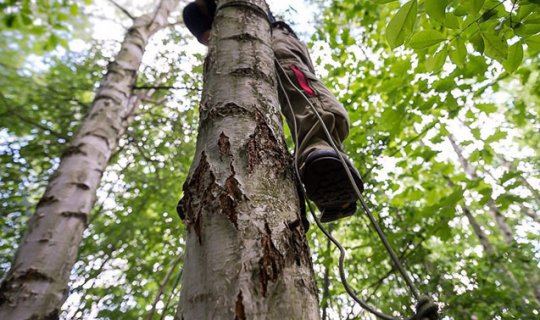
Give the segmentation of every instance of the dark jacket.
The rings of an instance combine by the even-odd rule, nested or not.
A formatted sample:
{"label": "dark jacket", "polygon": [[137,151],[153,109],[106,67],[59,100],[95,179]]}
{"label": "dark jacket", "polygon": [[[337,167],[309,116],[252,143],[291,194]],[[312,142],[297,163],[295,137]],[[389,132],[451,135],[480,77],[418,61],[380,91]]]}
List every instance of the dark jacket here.
{"label": "dark jacket", "polygon": [[[213,20],[216,10],[216,3],[212,0],[200,0],[199,3],[195,2],[191,2],[184,8],[183,12],[183,16],[184,22],[186,26],[193,35],[202,43],[201,38],[203,34],[211,29]],[[200,6],[204,4],[206,7],[206,11]]]}
{"label": "dark jacket", "polygon": [[[188,4],[183,11],[183,17],[185,25],[193,35],[197,38],[199,42],[203,43],[202,38],[203,34],[211,29],[213,20],[216,12],[216,5],[214,0],[198,0]],[[275,19],[270,11],[267,11],[268,19],[273,26],[279,26],[287,28],[290,32],[294,34],[291,28],[283,22],[276,22]]]}

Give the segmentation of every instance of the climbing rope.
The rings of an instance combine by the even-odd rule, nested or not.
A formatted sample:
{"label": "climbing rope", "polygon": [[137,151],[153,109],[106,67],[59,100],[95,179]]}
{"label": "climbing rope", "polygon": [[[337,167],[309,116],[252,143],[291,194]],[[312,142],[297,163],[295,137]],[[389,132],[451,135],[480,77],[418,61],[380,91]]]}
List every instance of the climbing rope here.
{"label": "climbing rope", "polygon": [[[353,178],[349,168],[343,156],[336,145],[328,129],[319,113],[305,94],[296,85],[287,74],[284,68],[276,59],[276,64],[288,81],[295,89],[308,103],[321,125],[329,142],[338,155],[355,192],[359,199],[362,207],[376,231],[391,259],[394,265],[405,281],[410,291],[417,301],[416,312],[409,320],[421,320],[425,319],[432,320],[438,318],[438,306],[428,297],[420,295],[417,289],[395,253],[385,235],[362,196],[360,191]],[[333,244],[339,249],[340,253],[338,264],[340,277],[346,291],[361,307],[378,317],[387,320],[398,320],[400,319],[385,314],[358,297],[354,292],[347,281],[344,269],[345,250],[341,244],[324,228],[316,215],[311,202],[307,201],[309,209],[318,227]],[[294,164],[297,177],[300,182],[301,180],[298,165],[298,128],[296,119],[293,115],[293,125],[295,144]],[[285,91],[283,84],[278,75],[278,83],[280,88],[283,92],[287,102],[290,111],[294,116],[294,111],[289,98]],[[306,192],[304,187],[301,183],[301,191],[307,200]]]}

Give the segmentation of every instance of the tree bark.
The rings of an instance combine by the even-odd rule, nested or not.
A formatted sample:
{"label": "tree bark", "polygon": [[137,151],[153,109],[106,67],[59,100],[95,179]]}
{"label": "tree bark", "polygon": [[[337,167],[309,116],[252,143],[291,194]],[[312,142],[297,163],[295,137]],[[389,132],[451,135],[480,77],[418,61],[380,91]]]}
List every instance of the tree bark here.
{"label": "tree bark", "polygon": [[187,238],[182,290],[176,319],[319,319],[317,292],[310,255],[299,215],[299,202],[290,158],[285,145],[277,95],[276,78],[271,40],[270,26],[265,15],[254,8],[267,8],[265,0],[250,0],[234,1],[234,6],[228,6],[229,0],[221,0],[213,26],[206,66],[202,99],[200,106],[200,123],[196,154],[189,177],[184,186]]}
{"label": "tree bark", "polygon": [[154,13],[136,18],[128,31],[115,60],[108,65],[108,71],[101,83],[89,113],[83,122],[81,128],[62,155],[60,165],[51,178],[44,194],[38,203],[34,214],[28,223],[28,229],[18,249],[12,266],[0,288],[0,319],[6,320],[45,319],[56,319],[68,293],[67,285],[71,269],[76,259],[83,232],[89,222],[89,214],[95,202],[97,189],[106,166],[128,124],[130,117],[137,103],[133,103],[132,91],[145,48],[150,36],[167,25],[167,17],[177,4],[178,0],[162,0]]}

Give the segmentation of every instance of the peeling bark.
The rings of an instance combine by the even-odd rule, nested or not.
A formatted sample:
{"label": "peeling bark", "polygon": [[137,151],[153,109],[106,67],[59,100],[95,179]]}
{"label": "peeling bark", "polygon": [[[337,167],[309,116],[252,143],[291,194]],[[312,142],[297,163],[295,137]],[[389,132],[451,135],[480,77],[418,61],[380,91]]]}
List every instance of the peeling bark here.
{"label": "peeling bark", "polygon": [[[219,9],[214,23],[208,57],[205,64],[204,87],[200,110],[200,121],[196,155],[184,188],[187,236],[185,261],[180,302],[175,319],[319,319],[317,292],[309,251],[300,219],[298,196],[291,164],[291,158],[285,145],[277,95],[275,72],[269,23],[255,10],[245,5]],[[240,2],[266,8],[265,0],[244,0]],[[230,0],[220,0],[218,7]]]}
{"label": "peeling bark", "polygon": [[133,108],[132,90],[147,42],[155,32],[166,26],[168,15],[177,4],[178,0],[162,0],[154,13],[136,18],[128,31],[115,60],[109,64],[107,73],[101,83],[88,115],[84,120],[79,131],[63,153],[59,167],[50,178],[47,189],[37,205],[35,213],[28,223],[28,228],[15,256],[12,266],[0,288],[0,319],[6,320],[45,319],[57,319],[60,308],[68,294],[67,285],[71,269],[76,259],[83,232],[88,223],[90,212],[95,201],[97,189],[106,166],[128,124]]}

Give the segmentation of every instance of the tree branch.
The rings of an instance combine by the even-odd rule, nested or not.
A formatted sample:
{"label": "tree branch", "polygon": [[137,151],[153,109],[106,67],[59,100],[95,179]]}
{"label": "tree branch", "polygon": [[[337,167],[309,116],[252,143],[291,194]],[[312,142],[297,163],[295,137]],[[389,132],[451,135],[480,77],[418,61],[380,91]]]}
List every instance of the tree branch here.
{"label": "tree branch", "polygon": [[157,303],[159,302],[162,295],[164,291],[164,289],[166,285],[169,281],[171,276],[178,265],[183,259],[183,255],[179,254],[173,262],[173,263],[171,267],[167,272],[163,280],[160,285],[158,292],[152,304],[152,307],[146,318],[147,320],[151,320],[155,311]]}
{"label": "tree branch", "polygon": [[132,20],[136,19],[135,18],[129,11],[120,5],[115,1],[113,0],[109,0],[109,2],[110,2],[121,11],[126,15]]}
{"label": "tree branch", "polygon": [[133,89],[136,90],[144,90],[148,89],[161,90],[186,90],[201,91],[201,89],[196,87],[190,87],[186,86],[182,87],[174,86],[167,86],[159,85],[155,86],[149,85],[142,85],[140,86],[134,86]]}

